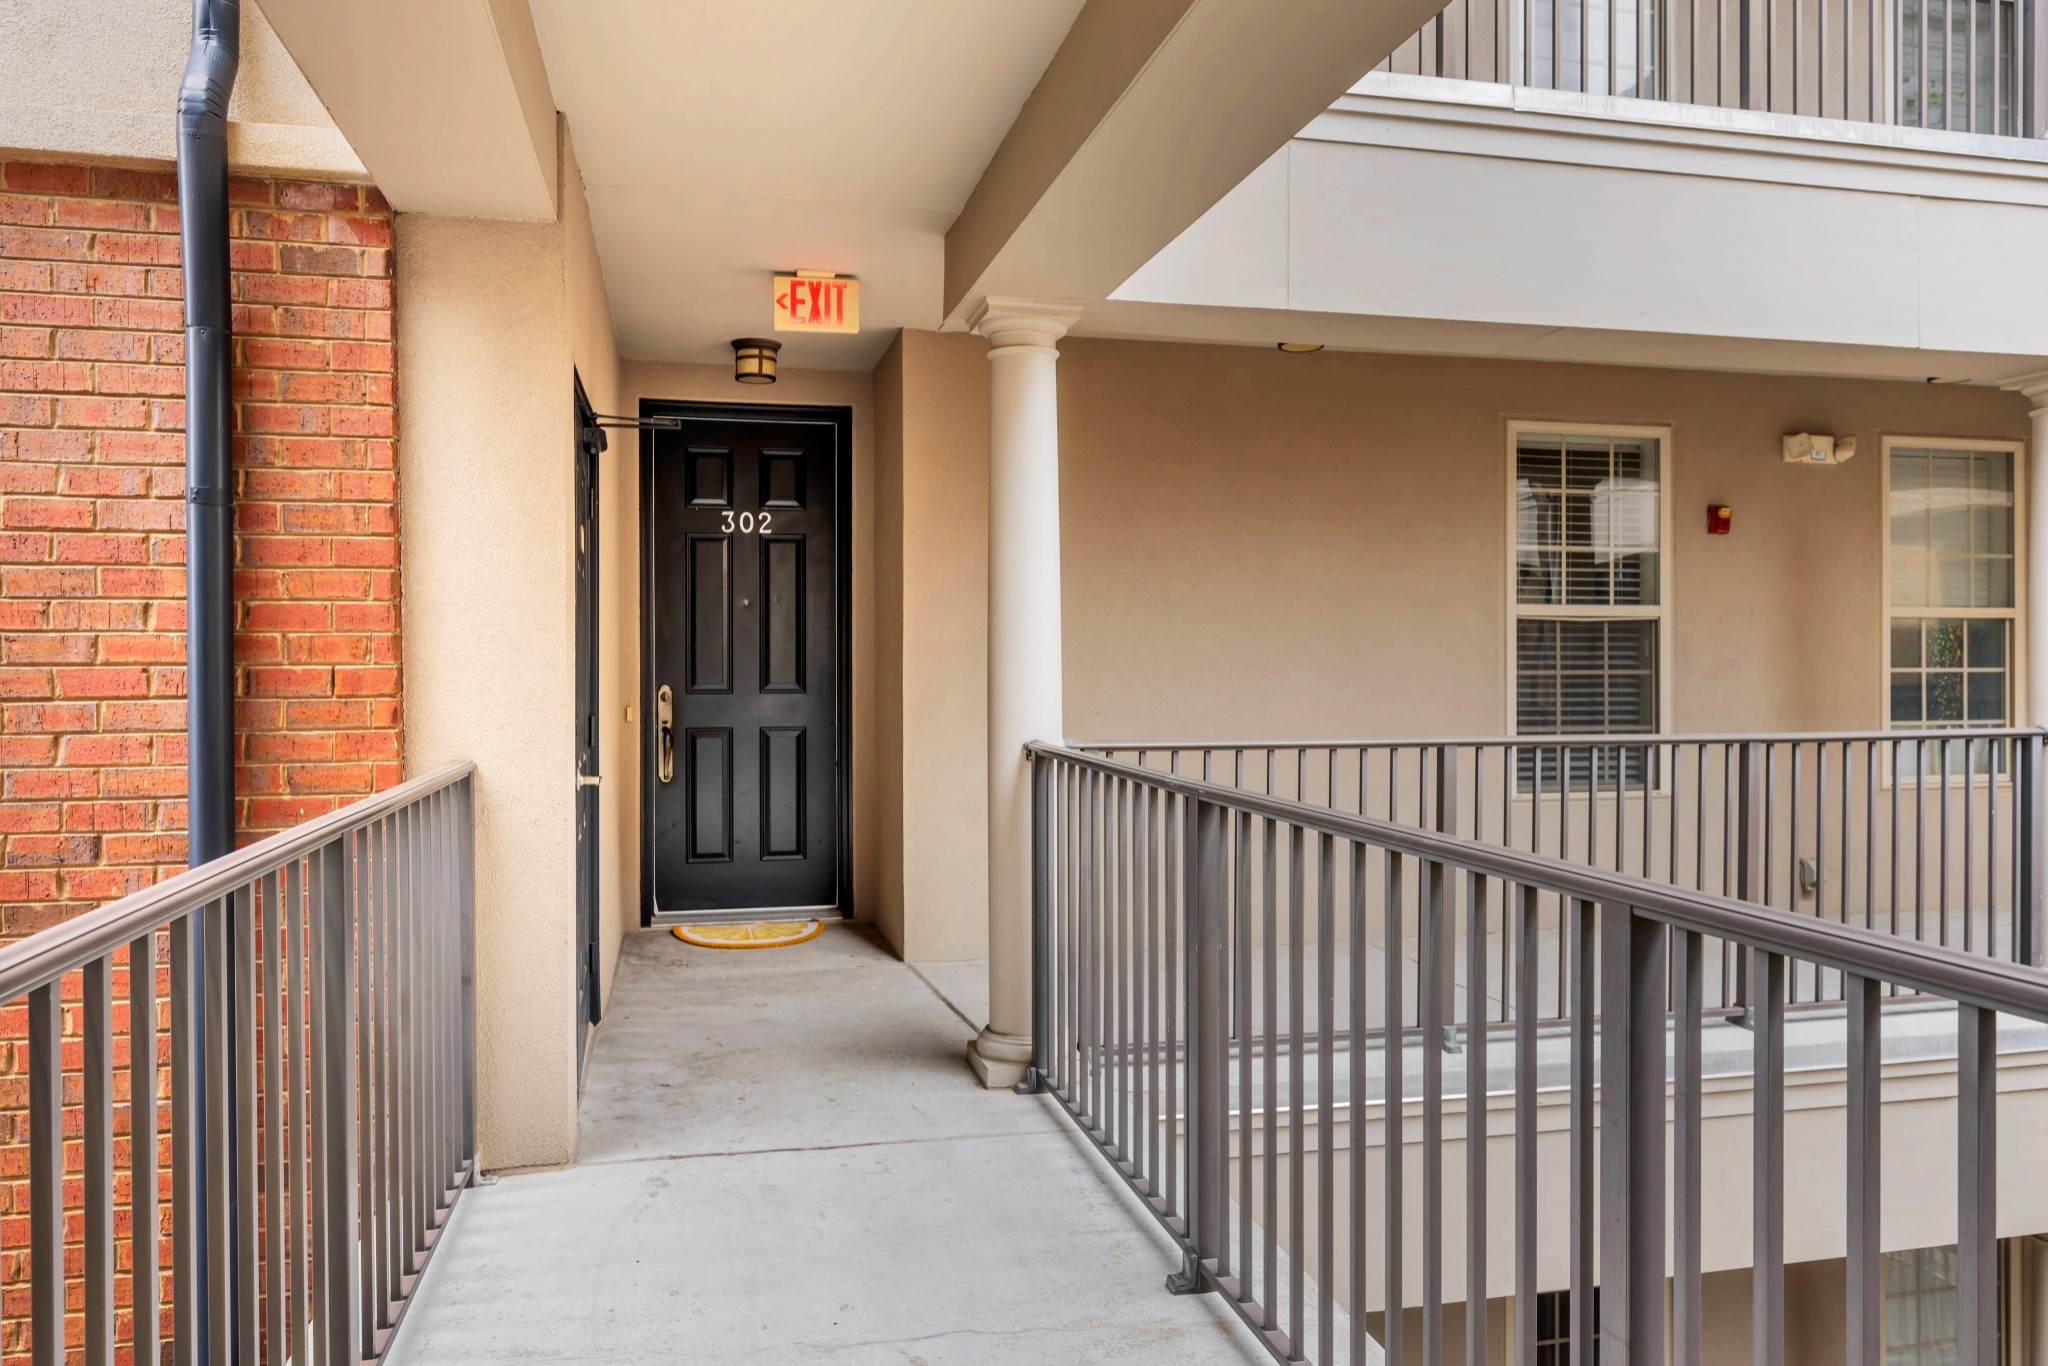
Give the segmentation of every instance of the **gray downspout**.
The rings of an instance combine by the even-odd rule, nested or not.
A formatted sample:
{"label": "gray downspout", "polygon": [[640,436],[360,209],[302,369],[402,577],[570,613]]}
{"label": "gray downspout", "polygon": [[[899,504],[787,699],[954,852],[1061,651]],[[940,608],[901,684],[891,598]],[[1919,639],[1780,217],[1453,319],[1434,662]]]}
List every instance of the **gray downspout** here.
{"label": "gray downspout", "polygon": [[239,60],[240,0],[195,0],[192,45],[179,96],[177,167],[186,333],[187,690],[189,861],[195,867],[233,851],[235,840],[234,802],[231,406],[231,340],[227,144],[227,111]]}
{"label": "gray downspout", "polygon": [[[235,844],[233,702],[232,358],[227,115],[239,61],[240,0],[194,0],[193,38],[178,100],[177,171],[185,316],[186,442],[188,861],[196,867],[232,852]],[[199,1129],[192,1190],[176,1192],[207,1215],[191,1222],[193,1247],[180,1246],[180,1307],[178,1337],[191,1342],[192,1361],[236,1361],[234,1266],[243,1215],[232,1174],[239,1171],[234,1079],[239,1046],[229,1009],[238,975],[225,914],[208,914],[192,987],[209,1047],[198,1049],[194,1090],[209,1118]],[[220,975],[212,984],[205,980],[210,966]],[[225,1135],[218,1148],[206,1136]],[[209,1069],[208,1052],[220,1051]]]}

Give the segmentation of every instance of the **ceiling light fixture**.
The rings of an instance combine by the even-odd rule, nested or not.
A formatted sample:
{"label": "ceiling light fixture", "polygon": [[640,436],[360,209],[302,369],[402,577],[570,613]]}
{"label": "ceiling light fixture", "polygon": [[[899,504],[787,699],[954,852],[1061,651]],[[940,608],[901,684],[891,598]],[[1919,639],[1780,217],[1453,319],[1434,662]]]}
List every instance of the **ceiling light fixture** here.
{"label": "ceiling light fixture", "polygon": [[1306,354],[1318,352],[1324,348],[1324,344],[1311,342],[1279,342],[1276,348],[1282,352],[1290,354]]}
{"label": "ceiling light fixture", "polygon": [[1927,384],[1948,386],[1955,385],[1964,385],[1971,382],[1968,377],[1954,376],[1929,376],[1926,380]]}
{"label": "ceiling light fixture", "polygon": [[777,356],[781,343],[773,340],[757,338],[739,338],[730,342],[735,354],[735,381],[744,384],[774,384],[777,377]]}

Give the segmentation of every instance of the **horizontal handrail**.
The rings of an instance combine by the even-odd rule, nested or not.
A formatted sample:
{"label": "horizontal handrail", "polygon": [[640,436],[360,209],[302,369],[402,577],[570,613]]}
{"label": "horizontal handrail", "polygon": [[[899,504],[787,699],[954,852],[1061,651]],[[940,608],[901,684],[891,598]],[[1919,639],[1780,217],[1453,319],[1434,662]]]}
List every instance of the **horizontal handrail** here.
{"label": "horizontal handrail", "polygon": [[1234,811],[1281,820],[1308,831],[1372,845],[1581,901],[1623,904],[1669,925],[1974,1006],[2048,1023],[2048,975],[2040,970],[1813,918],[1763,910],[1737,900],[1532,853],[1151,770],[1051,742],[1033,742],[1026,752]]}
{"label": "horizontal handrail", "polygon": [[1291,750],[1296,749],[1420,748],[1463,746],[1569,748],[1755,743],[1923,742],[2031,738],[2048,733],[2048,727],[1970,728],[1847,731],[1534,735],[1400,736],[1231,739],[1069,740],[1061,742],[1067,749],[1090,753],[1109,751],[1185,752],[1251,749]]}
{"label": "horizontal handrail", "polygon": [[372,796],[310,820],[16,942],[0,947],[0,1000],[12,1000],[164,926],[192,909],[216,901],[344,836],[476,773],[474,761],[452,763]]}

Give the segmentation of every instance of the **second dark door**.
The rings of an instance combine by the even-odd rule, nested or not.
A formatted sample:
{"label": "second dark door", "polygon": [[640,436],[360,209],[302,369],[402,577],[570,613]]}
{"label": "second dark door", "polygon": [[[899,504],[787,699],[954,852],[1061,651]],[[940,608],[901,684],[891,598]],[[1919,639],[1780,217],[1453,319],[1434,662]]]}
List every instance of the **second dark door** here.
{"label": "second dark door", "polygon": [[656,910],[662,913],[834,908],[838,899],[839,810],[838,743],[837,425],[830,421],[720,419],[685,418],[680,430],[655,433],[651,493],[653,707],[656,728],[653,861]]}

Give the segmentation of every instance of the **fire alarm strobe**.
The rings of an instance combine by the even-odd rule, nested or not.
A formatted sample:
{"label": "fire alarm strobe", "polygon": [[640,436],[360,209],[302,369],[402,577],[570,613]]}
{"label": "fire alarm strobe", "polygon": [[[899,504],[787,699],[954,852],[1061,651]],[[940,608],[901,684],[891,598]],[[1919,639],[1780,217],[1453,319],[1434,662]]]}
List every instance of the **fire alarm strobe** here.
{"label": "fire alarm strobe", "polygon": [[1837,437],[1805,433],[1786,435],[1783,439],[1783,458],[1785,462],[1810,465],[1837,465],[1852,459],[1856,450],[1855,437]]}

